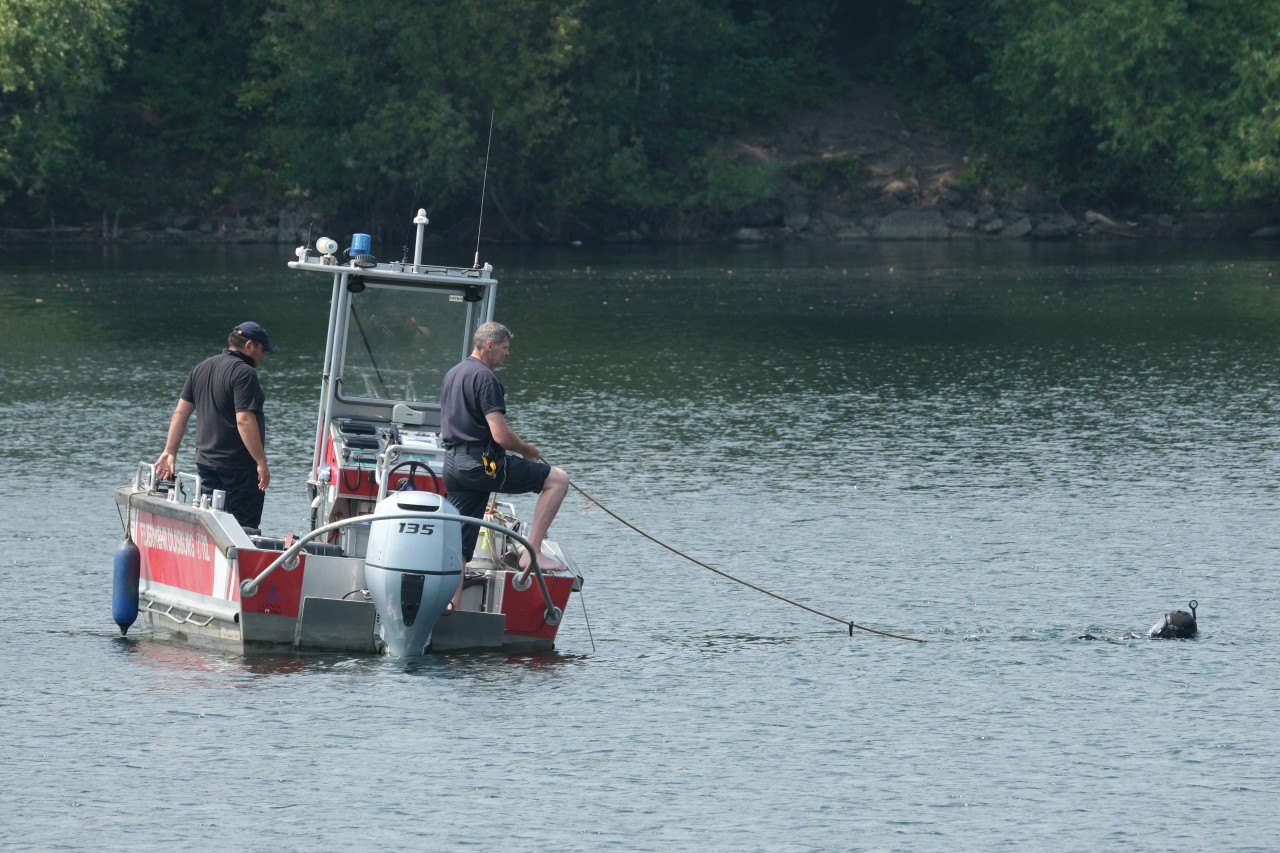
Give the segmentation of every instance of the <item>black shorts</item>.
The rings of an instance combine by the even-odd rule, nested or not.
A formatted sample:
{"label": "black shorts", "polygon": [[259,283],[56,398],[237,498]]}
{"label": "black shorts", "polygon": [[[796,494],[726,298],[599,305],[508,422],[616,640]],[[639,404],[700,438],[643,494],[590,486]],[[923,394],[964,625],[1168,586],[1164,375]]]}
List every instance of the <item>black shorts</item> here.
{"label": "black shorts", "polygon": [[[504,455],[498,459],[494,476],[489,476],[484,470],[481,453],[477,451],[472,453],[451,452],[446,455],[444,467],[444,484],[448,500],[464,515],[481,519],[491,494],[495,493],[518,494],[541,492],[551,469],[546,462],[533,462],[518,456]],[[462,529],[462,548],[464,560],[469,560],[473,554],[479,530],[477,526],[467,524]]]}

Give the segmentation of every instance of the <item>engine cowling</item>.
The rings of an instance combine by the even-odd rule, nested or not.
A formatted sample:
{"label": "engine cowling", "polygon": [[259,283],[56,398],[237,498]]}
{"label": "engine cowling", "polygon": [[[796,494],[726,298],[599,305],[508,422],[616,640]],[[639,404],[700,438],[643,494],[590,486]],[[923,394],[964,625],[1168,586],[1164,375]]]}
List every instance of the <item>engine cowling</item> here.
{"label": "engine cowling", "polygon": [[371,524],[365,563],[366,582],[378,612],[381,637],[387,654],[399,657],[423,654],[429,644],[434,625],[457,588],[462,571],[460,522],[439,519],[440,514],[456,514],[456,508],[440,495],[429,492],[404,491],[389,495],[377,504]]}

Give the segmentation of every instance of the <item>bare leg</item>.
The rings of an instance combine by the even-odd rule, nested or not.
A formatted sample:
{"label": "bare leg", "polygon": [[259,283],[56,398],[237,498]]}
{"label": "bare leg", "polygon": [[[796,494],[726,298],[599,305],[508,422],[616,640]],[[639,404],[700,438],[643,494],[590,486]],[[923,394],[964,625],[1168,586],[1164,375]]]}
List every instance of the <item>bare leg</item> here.
{"label": "bare leg", "polygon": [[[567,493],[570,478],[562,468],[552,467],[536,502],[529,540],[538,555],[538,564],[540,568],[551,571],[562,570],[566,567],[558,561],[542,553],[542,545],[546,535]],[[530,555],[525,553],[520,556],[520,568],[527,568],[530,563]]]}
{"label": "bare leg", "polygon": [[455,612],[460,609],[460,603],[466,571],[466,564],[464,560],[459,577],[458,583],[451,600],[447,604],[444,613]]}

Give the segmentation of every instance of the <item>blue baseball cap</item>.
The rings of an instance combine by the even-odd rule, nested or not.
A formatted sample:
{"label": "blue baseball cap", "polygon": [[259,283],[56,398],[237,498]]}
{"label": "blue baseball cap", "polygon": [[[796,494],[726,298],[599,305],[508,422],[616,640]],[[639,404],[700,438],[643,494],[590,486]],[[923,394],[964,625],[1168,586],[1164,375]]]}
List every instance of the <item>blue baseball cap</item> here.
{"label": "blue baseball cap", "polygon": [[233,331],[243,337],[249,340],[253,340],[262,344],[267,353],[275,353],[273,345],[271,343],[266,329],[255,321],[247,321],[238,325]]}

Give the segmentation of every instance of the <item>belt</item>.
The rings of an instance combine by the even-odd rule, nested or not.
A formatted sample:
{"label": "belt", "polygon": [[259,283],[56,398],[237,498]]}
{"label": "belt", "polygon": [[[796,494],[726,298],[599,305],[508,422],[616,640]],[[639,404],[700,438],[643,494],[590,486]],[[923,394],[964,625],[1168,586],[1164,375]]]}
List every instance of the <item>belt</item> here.
{"label": "belt", "polygon": [[482,453],[488,450],[490,443],[456,443],[445,446],[448,452],[461,453]]}

